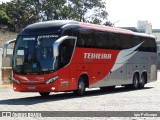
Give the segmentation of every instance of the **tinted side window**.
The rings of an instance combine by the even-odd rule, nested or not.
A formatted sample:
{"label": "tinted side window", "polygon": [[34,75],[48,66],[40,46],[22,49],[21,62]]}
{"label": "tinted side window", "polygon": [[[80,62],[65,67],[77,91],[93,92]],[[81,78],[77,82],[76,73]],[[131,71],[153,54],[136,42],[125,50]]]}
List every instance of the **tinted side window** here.
{"label": "tinted side window", "polygon": [[118,43],[119,35],[114,33],[110,33],[108,34],[109,36],[109,46],[107,46],[111,49],[119,49]]}
{"label": "tinted side window", "polygon": [[99,31],[95,31],[94,36],[94,46],[98,48],[101,48],[102,44],[100,40],[100,35]]}
{"label": "tinted side window", "polygon": [[75,40],[73,39],[67,39],[61,43],[59,47],[59,52],[58,61],[58,65],[59,67],[57,68],[61,68],[68,64],[70,61],[72,56],[75,43]]}
{"label": "tinted side window", "polygon": [[136,46],[142,42],[143,42],[143,38],[142,40],[141,37],[137,36],[134,36],[132,40],[133,44],[133,48],[134,47]]}
{"label": "tinted side window", "polygon": [[95,36],[94,31],[90,30],[89,29],[85,38],[85,47],[92,48],[94,48],[96,46],[95,41],[95,37],[94,39]]}
{"label": "tinted side window", "polygon": [[152,52],[156,52],[156,43],[154,39],[152,38],[143,37],[139,36],[135,36],[134,39],[133,43],[134,41],[134,46],[135,46],[141,43],[143,44],[139,47],[139,51]]}
{"label": "tinted side window", "polygon": [[73,29],[72,33],[74,37],[75,36],[76,36],[78,40],[79,36],[79,29]]}
{"label": "tinted side window", "polygon": [[148,38],[144,37],[141,37],[141,39],[143,43],[140,47],[140,51],[147,51],[151,48],[149,48],[149,43]]}
{"label": "tinted side window", "polygon": [[88,29],[79,29],[79,36],[77,42],[77,47],[93,48],[100,48],[101,46],[101,42],[99,40],[99,33],[96,31]]}
{"label": "tinted side window", "polygon": [[128,49],[133,47],[132,38],[130,35],[120,34],[120,39],[119,37],[118,44],[120,49]]}
{"label": "tinted side window", "polygon": [[87,31],[84,29],[80,29],[78,30],[78,34],[77,45],[75,46],[80,47],[84,47],[85,45],[85,41],[86,37],[87,33],[86,35]]}
{"label": "tinted side window", "polygon": [[109,49],[110,41],[109,40],[108,33],[102,32],[100,32],[99,35],[99,40],[101,43],[101,48],[104,49]]}
{"label": "tinted side window", "polygon": [[72,31],[73,33],[72,29],[68,29],[64,31],[63,35],[73,36],[71,35],[73,35]]}
{"label": "tinted side window", "polygon": [[157,47],[155,40],[152,38],[148,38],[149,40],[149,49],[150,47],[149,51],[152,52],[156,52],[157,50],[156,49],[156,45]]}

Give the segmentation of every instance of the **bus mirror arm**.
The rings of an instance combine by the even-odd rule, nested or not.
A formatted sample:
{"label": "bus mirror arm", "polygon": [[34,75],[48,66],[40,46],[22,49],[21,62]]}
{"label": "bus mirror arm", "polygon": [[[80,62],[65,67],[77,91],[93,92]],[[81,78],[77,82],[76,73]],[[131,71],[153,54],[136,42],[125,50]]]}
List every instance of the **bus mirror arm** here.
{"label": "bus mirror arm", "polygon": [[15,39],[11,40],[10,40],[4,44],[3,49],[3,57],[6,57],[7,53],[7,49],[8,45],[15,42],[17,40]]}
{"label": "bus mirror arm", "polygon": [[68,38],[68,36],[64,36],[60,38],[54,42],[53,47],[53,54],[54,58],[58,57],[59,53],[59,46],[64,40]]}
{"label": "bus mirror arm", "polygon": [[57,56],[58,58],[59,52],[59,48],[58,50],[59,44],[60,43],[55,42],[53,45],[53,58],[54,56],[53,66],[54,70],[56,66],[55,67]]}
{"label": "bus mirror arm", "polygon": [[58,57],[59,53],[59,47],[62,42],[67,39],[78,39],[76,37],[72,36],[64,36],[60,38],[54,42],[53,47],[53,54],[54,58]]}
{"label": "bus mirror arm", "polygon": [[53,55],[55,59],[59,54],[59,52],[58,47],[59,47],[58,43],[54,43],[53,46]]}

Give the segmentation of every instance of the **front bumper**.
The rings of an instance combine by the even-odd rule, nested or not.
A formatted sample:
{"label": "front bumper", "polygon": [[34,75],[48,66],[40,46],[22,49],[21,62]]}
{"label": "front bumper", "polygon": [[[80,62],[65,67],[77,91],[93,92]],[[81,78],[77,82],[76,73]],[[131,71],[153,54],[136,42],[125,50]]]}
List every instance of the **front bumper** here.
{"label": "front bumper", "polygon": [[21,84],[13,83],[13,89],[14,91],[25,92],[54,92],[58,91],[58,87],[55,87],[54,83],[50,84],[32,84],[34,85],[28,84]]}

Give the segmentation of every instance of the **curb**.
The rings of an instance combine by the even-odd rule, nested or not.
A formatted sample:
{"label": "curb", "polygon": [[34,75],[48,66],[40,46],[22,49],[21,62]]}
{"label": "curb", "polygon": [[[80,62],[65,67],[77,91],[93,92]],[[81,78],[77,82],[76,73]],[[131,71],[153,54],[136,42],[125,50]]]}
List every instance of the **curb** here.
{"label": "curb", "polygon": [[0,89],[3,88],[8,88],[12,86],[13,85],[0,85]]}

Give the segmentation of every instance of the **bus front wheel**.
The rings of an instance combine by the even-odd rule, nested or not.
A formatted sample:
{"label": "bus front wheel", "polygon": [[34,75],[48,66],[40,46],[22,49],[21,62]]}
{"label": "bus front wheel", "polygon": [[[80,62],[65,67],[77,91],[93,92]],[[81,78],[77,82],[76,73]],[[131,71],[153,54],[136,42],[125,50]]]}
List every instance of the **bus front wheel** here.
{"label": "bus front wheel", "polygon": [[76,91],[75,92],[77,95],[82,96],[85,94],[86,84],[85,79],[82,77],[80,77],[78,83],[78,87]]}
{"label": "bus front wheel", "polygon": [[48,97],[50,93],[51,92],[39,92],[39,94],[43,97]]}

